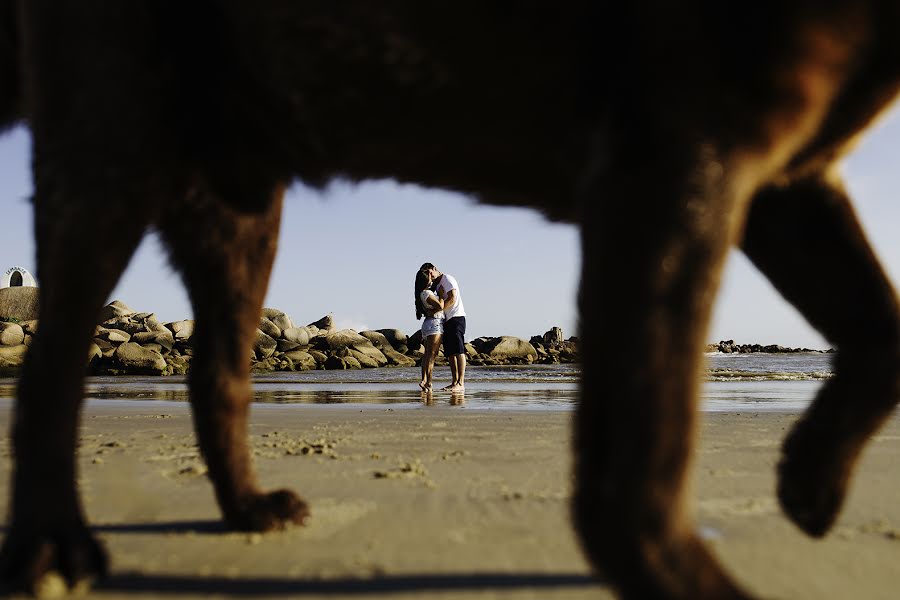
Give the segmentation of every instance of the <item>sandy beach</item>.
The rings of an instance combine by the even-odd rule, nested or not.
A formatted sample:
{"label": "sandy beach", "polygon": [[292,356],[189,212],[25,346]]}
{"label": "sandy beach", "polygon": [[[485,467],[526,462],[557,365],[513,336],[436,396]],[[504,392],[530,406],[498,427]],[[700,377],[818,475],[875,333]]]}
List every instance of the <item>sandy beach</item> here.
{"label": "sandy beach", "polygon": [[[299,597],[304,598],[613,598],[607,587],[592,580],[569,523],[571,411],[460,410],[439,397],[436,405],[417,408],[255,405],[252,414],[252,444],[261,480],[266,487],[293,486],[312,504],[313,516],[307,527],[261,535],[224,532],[194,443],[187,405],[163,402],[94,402],[86,409],[81,440],[81,486],[88,516],[112,555],[112,576],[88,594],[89,598]],[[844,511],[832,534],[822,542],[808,539],[782,517],[774,499],[774,468],[781,438],[796,416],[782,413],[704,413],[692,495],[699,526],[724,564],[752,591],[765,598],[862,600],[896,598],[900,577],[900,472],[900,423],[895,417],[869,448]],[[6,511],[10,462],[7,434],[11,402],[0,402],[2,441],[0,510]]]}

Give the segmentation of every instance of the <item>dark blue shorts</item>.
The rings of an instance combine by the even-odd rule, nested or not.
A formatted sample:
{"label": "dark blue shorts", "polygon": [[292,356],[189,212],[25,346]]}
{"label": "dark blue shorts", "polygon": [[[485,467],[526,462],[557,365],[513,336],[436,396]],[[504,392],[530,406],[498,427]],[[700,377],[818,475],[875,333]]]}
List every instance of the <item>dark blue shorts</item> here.
{"label": "dark blue shorts", "polygon": [[444,334],[443,341],[444,355],[449,356],[466,353],[464,337],[466,329],[466,320],[464,316],[452,318],[444,322]]}

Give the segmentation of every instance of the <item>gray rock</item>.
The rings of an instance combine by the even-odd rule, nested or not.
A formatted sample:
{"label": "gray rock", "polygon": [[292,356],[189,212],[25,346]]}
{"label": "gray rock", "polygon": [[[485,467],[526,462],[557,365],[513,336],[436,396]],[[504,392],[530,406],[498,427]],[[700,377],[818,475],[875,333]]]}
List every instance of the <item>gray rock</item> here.
{"label": "gray rock", "polygon": [[421,347],[423,343],[421,329],[419,329],[413,334],[409,336],[407,341],[407,345],[409,349],[417,349]]}
{"label": "gray rock", "polygon": [[315,326],[320,330],[324,330],[325,332],[329,332],[334,329],[334,322],[333,318],[331,314],[329,314],[320,319],[319,320],[309,324],[311,326]]}
{"label": "gray rock", "polygon": [[256,333],[256,337],[253,344],[253,352],[258,360],[263,360],[272,356],[277,348],[277,342],[273,338],[257,328]]}
{"label": "gray rock", "polygon": [[408,337],[405,333],[398,329],[380,329],[375,332],[382,334],[387,340],[391,347],[401,353],[405,352],[408,344]]}
{"label": "gray rock", "polygon": [[480,353],[485,354],[491,358],[501,360],[513,360],[530,362],[537,358],[537,352],[533,346],[528,342],[519,338],[511,336],[501,336],[494,338],[478,338],[482,341],[480,345],[473,342],[473,347],[477,349]]}
{"label": "gray rock", "polygon": [[380,350],[367,342],[366,344],[357,344],[350,347],[351,354],[365,366],[362,359],[360,359],[359,355],[365,356],[369,360],[373,361],[375,367],[381,367],[386,366],[389,362],[384,353]]}
{"label": "gray rock", "polygon": [[[24,363],[25,357],[27,353],[28,347],[23,344],[18,346],[0,346],[0,374],[16,374],[21,368]],[[5,289],[13,289],[11,288],[2,288]]]}
{"label": "gray rock", "polygon": [[[362,368],[377,368],[381,366],[375,359],[368,355],[353,348],[349,348],[350,355],[357,360]],[[385,365],[387,361],[385,358]]]}
{"label": "gray rock", "polygon": [[543,338],[543,343],[548,346],[561,344],[564,340],[563,332],[560,327],[553,327],[548,331],[544,333]]}
{"label": "gray rock", "polygon": [[389,347],[381,350],[381,351],[391,366],[410,367],[416,365],[416,360],[405,355]]}
{"label": "gray rock", "polygon": [[317,364],[317,367],[323,366],[328,357],[329,356],[324,353],[313,349],[309,349],[305,351],[312,356],[315,360]]}
{"label": "gray rock", "polygon": [[16,346],[24,344],[25,334],[23,329],[19,324],[0,321],[0,345],[7,346]]}
{"label": "gray rock", "polygon": [[99,321],[100,323],[116,318],[133,314],[135,312],[122,302],[118,300],[114,300],[100,310]]}
{"label": "gray rock", "polygon": [[162,331],[152,331],[140,332],[133,335],[130,341],[143,345],[150,344],[156,344],[161,346],[168,351],[172,350],[175,342],[172,333],[166,328]]}
{"label": "gray rock", "polygon": [[352,329],[345,329],[326,334],[323,338],[328,348],[333,351],[343,347],[360,346],[369,346],[374,348],[370,341]]}
{"label": "gray rock", "polygon": [[282,337],[286,340],[293,342],[299,345],[305,346],[309,344],[311,336],[309,328],[305,327],[298,328],[296,327],[286,329],[282,330]]}
{"label": "gray rock", "polygon": [[290,329],[294,327],[293,321],[284,312],[277,309],[269,308],[264,308],[262,311],[262,316],[268,319],[282,331],[286,329]]}
{"label": "gray rock", "polygon": [[286,353],[301,348],[301,344],[287,340],[282,338],[277,340],[277,352]]}
{"label": "gray rock", "polygon": [[318,368],[318,364],[315,358],[308,352],[301,350],[295,350],[293,351],[287,352],[283,355],[293,362],[297,370],[314,370]]}
{"label": "gray rock", "polygon": [[348,368],[347,364],[343,358],[333,355],[328,356],[323,365],[326,370],[342,370]]}
{"label": "gray rock", "polygon": [[385,335],[377,331],[368,330],[359,332],[359,334],[371,342],[373,346],[383,351],[385,348],[389,348],[393,349],[393,347]]}
{"label": "gray rock", "polygon": [[0,317],[14,318],[20,321],[25,321],[37,319],[39,315],[39,288],[27,286],[17,286],[13,287],[0,288]]}
{"label": "gray rock", "polygon": [[167,365],[165,360],[162,355],[158,352],[144,348],[139,344],[132,342],[125,342],[117,347],[114,353],[115,361],[128,372],[147,374],[147,373],[160,374],[166,370]]}
{"label": "gray rock", "polygon": [[100,330],[95,337],[109,342],[113,344],[119,344],[129,342],[131,338],[131,335],[124,331],[115,329],[100,328]]}
{"label": "gray rock", "polygon": [[99,347],[96,343],[91,343],[88,353],[88,365],[94,364],[93,363],[103,357],[103,353]]}
{"label": "gray rock", "polygon": [[142,320],[134,319],[131,317],[120,317],[109,320],[102,323],[102,326],[107,329],[118,330],[123,331],[131,335],[141,332],[146,332],[147,329]]}
{"label": "gray rock", "polygon": [[274,339],[280,338],[282,334],[282,330],[266,317],[261,317],[259,325],[259,329],[266,334]]}
{"label": "gray rock", "polygon": [[175,339],[178,340],[184,340],[188,339],[193,335],[194,325],[194,320],[183,320],[165,324],[166,327],[172,332]]}

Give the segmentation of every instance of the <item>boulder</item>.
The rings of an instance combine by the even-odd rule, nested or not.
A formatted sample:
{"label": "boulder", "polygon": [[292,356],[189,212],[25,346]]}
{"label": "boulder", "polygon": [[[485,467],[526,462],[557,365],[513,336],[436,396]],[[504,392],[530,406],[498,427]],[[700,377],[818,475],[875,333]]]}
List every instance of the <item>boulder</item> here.
{"label": "boulder", "polygon": [[389,347],[381,350],[381,351],[387,360],[389,364],[393,366],[406,367],[416,366],[416,360],[405,355],[397,351]]}
{"label": "boulder", "polygon": [[167,351],[171,351],[174,346],[174,338],[172,334],[169,330],[164,328],[164,331],[148,331],[135,333],[132,337],[130,341],[143,345],[152,344],[156,344],[162,347]]}
{"label": "boulder", "polygon": [[559,327],[552,327],[549,331],[545,332],[543,336],[543,343],[548,346],[561,344],[564,340],[562,329]]}
{"label": "boulder", "polygon": [[342,370],[348,368],[347,364],[343,358],[333,355],[328,356],[323,365],[326,370]]}
{"label": "boulder", "polygon": [[135,312],[122,302],[118,300],[114,300],[104,307],[102,308],[98,319],[101,323],[112,319],[133,314]]}
{"label": "boulder", "polygon": [[173,335],[176,340],[184,340],[188,339],[193,335],[194,325],[194,320],[183,320],[164,324],[173,334]]}
{"label": "boulder", "polygon": [[320,330],[324,330],[324,332],[329,332],[334,329],[334,321],[331,313],[314,322],[309,324],[309,326],[315,326]]}
{"label": "boulder", "polygon": [[153,374],[161,374],[167,369],[167,364],[162,355],[158,352],[144,348],[139,344],[132,342],[125,342],[117,347],[113,355],[116,362],[123,368],[130,373]]}
{"label": "boulder", "polygon": [[258,360],[262,360],[271,357],[277,348],[277,341],[259,329],[256,329],[256,337],[253,344],[253,352]]}
{"label": "boulder", "polygon": [[24,344],[25,334],[24,330],[19,324],[15,323],[0,321],[0,345],[5,346],[16,346]]}
{"label": "boulder", "polygon": [[38,331],[39,320],[27,320],[19,323],[23,330],[26,335],[33,335]]}
{"label": "boulder", "polygon": [[131,335],[142,332],[148,331],[143,320],[134,318],[129,316],[125,316],[105,321],[102,324],[103,328],[123,331]]}
{"label": "boulder", "polygon": [[[16,374],[21,368],[24,363],[25,357],[27,353],[28,347],[23,344],[16,346],[0,346],[0,374],[9,375]],[[6,290],[11,288],[2,288]]]}
{"label": "boulder", "polygon": [[287,340],[282,338],[277,340],[277,352],[285,353],[301,348],[301,344]]}
{"label": "boulder", "polygon": [[[383,365],[369,355],[362,352],[351,347],[349,350],[350,355],[357,360],[362,368],[377,368]],[[387,364],[387,359],[384,359],[384,364]],[[376,351],[381,352],[376,349],[374,350]]]}
{"label": "boulder", "polygon": [[530,362],[537,358],[537,352],[533,346],[528,342],[519,338],[511,336],[502,336],[493,338],[480,338],[477,340],[480,344],[473,342],[473,347],[481,353],[486,355],[491,358],[499,360],[509,360]]}
{"label": "boulder", "polygon": [[262,316],[270,321],[282,331],[288,329],[290,329],[294,327],[293,321],[284,312],[277,309],[269,308],[263,308],[262,312]]}
{"label": "boulder", "polygon": [[103,355],[102,351],[96,343],[91,343],[88,353],[88,365],[92,364],[97,360],[102,359]]}
{"label": "boulder", "polygon": [[287,352],[283,355],[293,362],[297,370],[314,370],[318,368],[318,364],[315,358],[308,352],[301,350],[295,350],[293,351]]}
{"label": "boulder", "polygon": [[364,337],[377,348],[382,351],[386,348],[393,349],[393,346],[384,334],[377,331],[366,330],[358,333]]}
{"label": "boulder", "polygon": [[282,330],[282,337],[286,340],[304,346],[309,345],[311,337],[313,337],[309,327],[292,327],[287,329]]}
{"label": "boulder", "polygon": [[408,345],[408,337],[405,333],[398,329],[380,329],[375,332],[382,334],[391,346],[391,347],[399,352],[404,353]]}
{"label": "boulder", "polygon": [[322,337],[328,349],[333,351],[343,347],[369,346],[374,348],[368,339],[351,329],[346,329],[338,331],[332,332]]}
{"label": "boulder", "polygon": [[324,353],[313,349],[309,349],[305,351],[312,356],[315,360],[317,364],[317,368],[323,366],[329,356]]}
{"label": "boulder", "polygon": [[118,344],[125,343],[130,341],[131,335],[124,331],[115,329],[109,329],[101,327],[95,337],[99,339],[107,341],[113,344]]}
{"label": "boulder", "polygon": [[423,343],[421,329],[419,329],[413,334],[408,337],[407,344],[409,350],[419,350]]}
{"label": "boulder", "polygon": [[0,317],[13,318],[22,321],[34,320],[38,318],[39,305],[39,288],[27,286],[17,286],[13,287],[0,288]]}
{"label": "boulder", "polygon": [[276,325],[272,321],[265,317],[261,317],[258,328],[263,332],[274,339],[280,338],[282,334],[282,330]]}

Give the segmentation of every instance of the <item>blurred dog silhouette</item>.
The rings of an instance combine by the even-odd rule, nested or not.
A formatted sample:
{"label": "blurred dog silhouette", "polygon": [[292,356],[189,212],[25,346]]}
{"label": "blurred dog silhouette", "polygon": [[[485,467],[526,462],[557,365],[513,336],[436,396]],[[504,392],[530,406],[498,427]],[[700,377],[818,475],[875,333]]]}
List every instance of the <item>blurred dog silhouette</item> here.
{"label": "blurred dog silhouette", "polygon": [[[354,180],[386,178],[461,191],[488,203],[528,206],[581,227],[583,269],[579,302],[584,372],[577,418],[574,521],[585,551],[595,567],[625,598],[746,598],[698,538],[684,507],[684,484],[690,464],[699,371],[709,313],[728,249],[736,244],[838,350],[835,374],[786,440],[779,471],[779,498],[788,517],[812,536],[826,534],[841,506],[850,472],[866,440],[890,414],[898,398],[898,299],[864,238],[834,166],[851,142],[896,95],[900,78],[900,5],[895,0],[763,1],[750,6],[696,1],[574,2],[314,2],[1,0],[0,26],[0,120],[5,128],[24,121],[32,132],[41,321],[20,380],[13,432],[16,460],[12,485],[11,518],[0,557],[1,576],[15,588],[30,590],[46,571],[59,570],[70,584],[106,572],[106,557],[85,524],[75,483],[75,446],[87,348],[98,312],[148,227],[158,230],[188,288],[196,317],[195,354],[190,380],[196,431],[224,519],[235,530],[266,530],[304,521],[308,506],[293,492],[259,490],[245,441],[249,382],[247,356],[275,252],[283,190],[294,179],[321,186],[336,177]],[[99,218],[106,229],[102,240],[89,234]]]}

